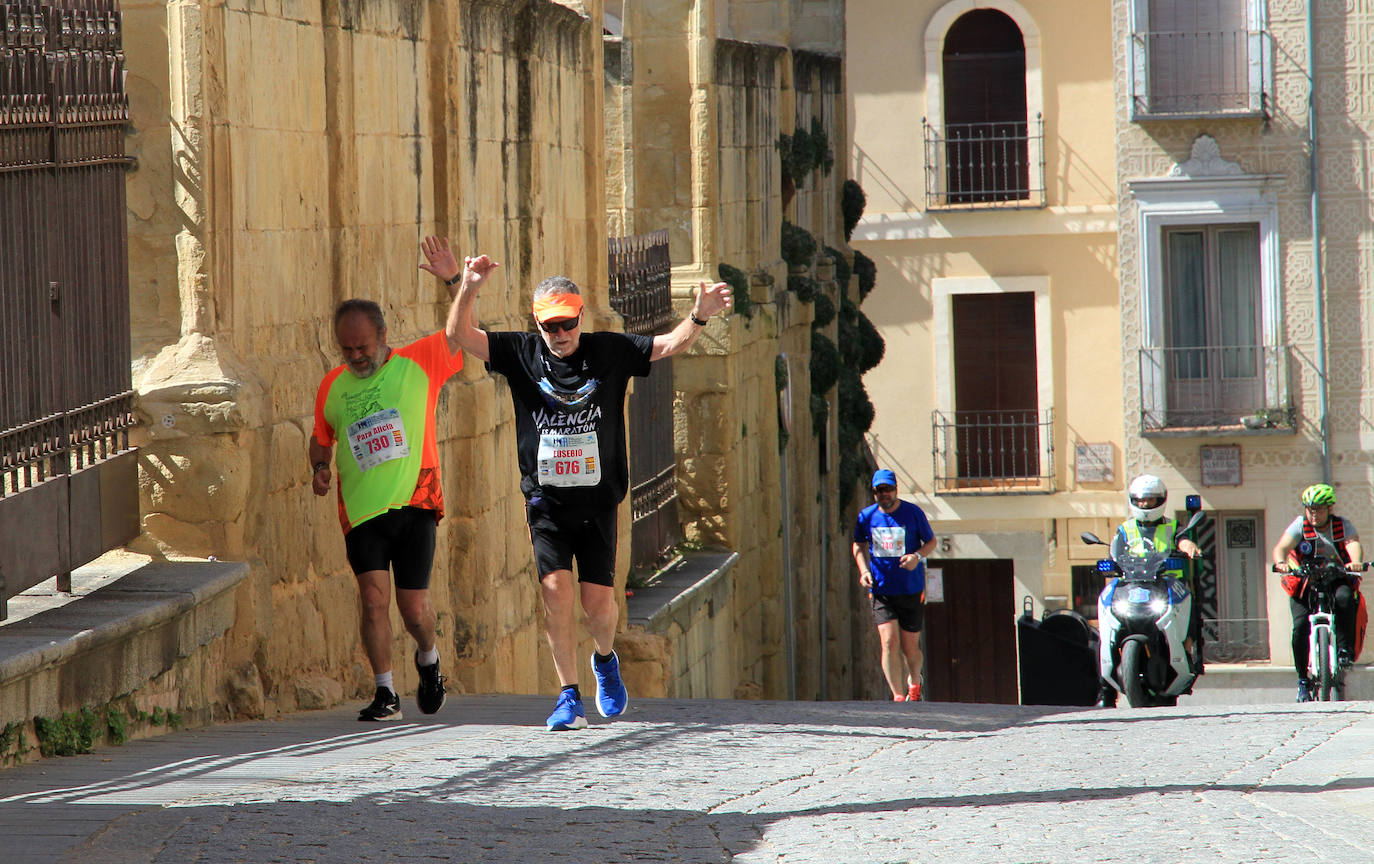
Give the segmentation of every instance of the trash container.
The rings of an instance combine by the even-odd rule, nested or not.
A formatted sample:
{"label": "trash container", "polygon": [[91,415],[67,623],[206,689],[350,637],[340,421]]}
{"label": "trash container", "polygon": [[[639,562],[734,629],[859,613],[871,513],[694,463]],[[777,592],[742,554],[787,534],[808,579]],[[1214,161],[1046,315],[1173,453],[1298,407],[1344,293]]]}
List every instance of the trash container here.
{"label": "trash container", "polygon": [[1023,615],[1017,620],[1021,705],[1094,706],[1099,698],[1098,658],[1099,638],[1097,631],[1083,616],[1071,610],[1047,611],[1038,622],[1032,615],[1032,598],[1026,597]]}

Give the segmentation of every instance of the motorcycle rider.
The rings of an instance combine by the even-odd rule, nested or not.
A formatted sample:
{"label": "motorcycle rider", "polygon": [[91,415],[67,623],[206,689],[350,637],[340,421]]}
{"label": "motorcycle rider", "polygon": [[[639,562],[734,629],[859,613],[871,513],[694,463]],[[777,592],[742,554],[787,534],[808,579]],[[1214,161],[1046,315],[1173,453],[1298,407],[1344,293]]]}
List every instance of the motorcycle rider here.
{"label": "motorcycle rider", "polygon": [[[1119,527],[1111,543],[1111,555],[1114,560],[1122,553],[1144,555],[1144,542],[1148,540],[1156,550],[1178,551],[1193,559],[1200,557],[1201,551],[1194,541],[1186,537],[1180,537],[1177,520],[1165,517],[1167,486],[1156,475],[1142,474],[1133,479],[1128,489],[1128,503],[1131,517]],[[1189,629],[1189,638],[1193,651],[1189,659],[1196,675],[1203,672],[1200,602],[1197,601],[1195,588],[1181,570],[1170,574],[1184,581],[1194,593]],[[1101,685],[1102,703],[1109,707],[1116,702],[1116,689],[1104,680]]]}
{"label": "motorcycle rider", "polygon": [[[1306,487],[1300,498],[1305,513],[1291,522],[1271,551],[1271,558],[1275,570],[1281,573],[1281,585],[1290,598],[1290,609],[1293,621],[1291,646],[1298,682],[1297,702],[1311,701],[1307,678],[1309,655],[1310,615],[1313,609],[1305,581],[1289,569],[1296,569],[1296,550],[1303,539],[1312,542],[1316,555],[1342,565],[1363,561],[1362,548],[1355,526],[1347,519],[1332,513],[1336,500],[1333,487],[1325,483]],[[1333,598],[1338,664],[1344,666],[1352,662],[1355,637],[1358,577],[1351,576],[1336,589]]]}

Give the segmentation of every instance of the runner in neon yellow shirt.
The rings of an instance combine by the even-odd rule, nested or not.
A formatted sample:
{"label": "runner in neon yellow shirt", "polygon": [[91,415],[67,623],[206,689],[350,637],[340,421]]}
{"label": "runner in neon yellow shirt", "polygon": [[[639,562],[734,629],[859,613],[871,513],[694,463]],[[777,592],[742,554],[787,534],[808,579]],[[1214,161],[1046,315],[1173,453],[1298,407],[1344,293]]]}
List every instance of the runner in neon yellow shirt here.
{"label": "runner in neon yellow shirt", "polygon": [[376,302],[355,299],[341,303],[335,313],[335,335],[345,362],[327,373],[318,389],[315,404],[315,428],[309,444],[315,495],[326,495],[332,483],[331,454],[339,476],[338,509],[349,560],[358,583],[362,602],[361,635],[377,683],[373,702],[358,713],[361,721],[399,720],[402,716],[393,678],[391,656],[390,596],[393,570],[397,605],[408,632],[416,639],[415,663],[420,681],[416,702],[423,713],[434,713],[444,704],[444,679],[439,670],[435,615],[428,592],[436,540],[436,525],[443,513],[434,413],[438,395],[445,381],[462,368],[462,352],[439,331],[398,349],[387,346],[385,321]]}

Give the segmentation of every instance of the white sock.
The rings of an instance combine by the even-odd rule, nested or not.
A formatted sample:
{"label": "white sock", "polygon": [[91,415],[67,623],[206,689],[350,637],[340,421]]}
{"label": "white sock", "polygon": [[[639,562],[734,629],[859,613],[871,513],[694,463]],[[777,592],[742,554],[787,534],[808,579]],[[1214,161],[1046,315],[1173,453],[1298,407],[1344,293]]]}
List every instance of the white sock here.
{"label": "white sock", "polygon": [[417,651],[417,656],[416,661],[418,666],[426,667],[431,666],[438,662],[439,658],[439,653],[437,644],[428,651]]}
{"label": "white sock", "polygon": [[375,681],[375,686],[379,688],[385,688],[393,692],[395,691],[393,680],[393,674],[390,670],[384,673],[379,673],[374,675]]}

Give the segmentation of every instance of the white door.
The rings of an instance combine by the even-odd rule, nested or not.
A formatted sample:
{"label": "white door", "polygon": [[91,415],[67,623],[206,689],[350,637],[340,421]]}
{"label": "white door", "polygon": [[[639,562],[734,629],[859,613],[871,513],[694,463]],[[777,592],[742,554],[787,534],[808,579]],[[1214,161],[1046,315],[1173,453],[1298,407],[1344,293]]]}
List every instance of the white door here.
{"label": "white door", "polygon": [[1218,527],[1216,565],[1216,618],[1208,628],[1208,658],[1225,662],[1269,659],[1266,587],[1269,576],[1268,550],[1265,544],[1262,513],[1219,513],[1216,518]]}

